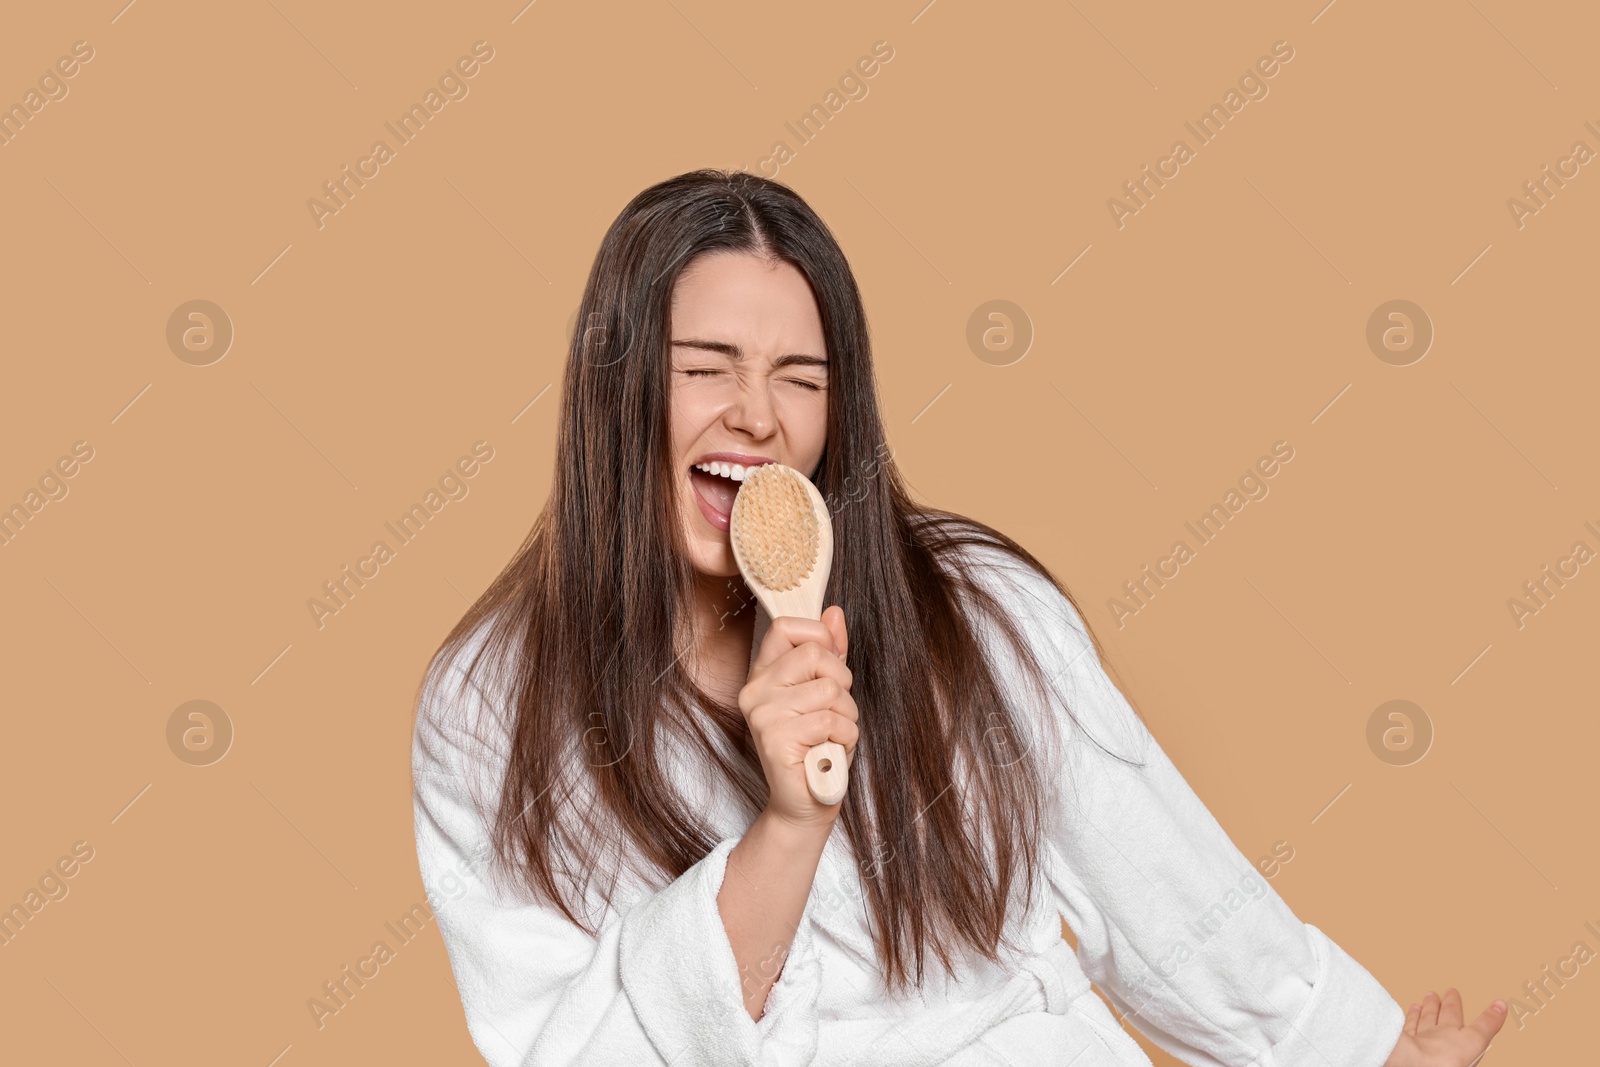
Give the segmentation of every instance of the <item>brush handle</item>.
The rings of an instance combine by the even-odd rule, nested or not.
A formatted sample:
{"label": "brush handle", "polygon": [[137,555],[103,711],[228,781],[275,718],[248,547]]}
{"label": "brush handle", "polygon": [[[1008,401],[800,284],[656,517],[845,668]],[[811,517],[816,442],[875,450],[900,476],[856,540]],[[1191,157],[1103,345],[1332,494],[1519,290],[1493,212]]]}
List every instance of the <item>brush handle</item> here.
{"label": "brush handle", "polygon": [[845,748],[836,742],[826,741],[811,748],[804,760],[807,782],[811,793],[818,803],[831,806],[842,799],[848,789],[848,766]]}
{"label": "brush handle", "polygon": [[[830,806],[839,802],[848,790],[848,759],[844,747],[837,742],[825,741],[810,748],[804,760],[807,783],[812,796],[819,804]],[[806,618],[820,620],[821,604],[814,602],[792,613]]]}
{"label": "brush handle", "polygon": [[[830,806],[839,802],[847,791],[849,782],[847,754],[843,746],[834,741],[825,741],[810,748],[804,760],[808,789],[819,804]],[[821,620],[821,587],[779,593],[757,586],[754,590],[770,618],[787,616]]]}

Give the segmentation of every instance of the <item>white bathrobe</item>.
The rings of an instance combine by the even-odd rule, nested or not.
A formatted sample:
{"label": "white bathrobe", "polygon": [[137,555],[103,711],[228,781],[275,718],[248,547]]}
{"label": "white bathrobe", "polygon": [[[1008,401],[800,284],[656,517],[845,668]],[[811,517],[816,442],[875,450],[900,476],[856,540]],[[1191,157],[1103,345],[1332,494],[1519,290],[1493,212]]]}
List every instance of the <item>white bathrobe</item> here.
{"label": "white bathrobe", "polygon": [[[1145,766],[1129,766],[1102,753],[1052,700],[1042,702],[1019,683],[1011,689],[1028,714],[1052,716],[1065,746],[1039,731],[1028,738],[1052,785],[1034,907],[1009,919],[1012,938],[1027,949],[998,967],[976,956],[952,981],[931,956],[923,989],[890,998],[879,981],[862,883],[893,855],[855,857],[838,825],[824,851],[800,925],[760,1019],[752,1022],[743,1005],[737,966],[716,903],[728,855],[749,821],[714,779],[684,771],[685,790],[703,801],[721,842],[677,880],[657,891],[633,878],[595,938],[488,875],[489,831],[471,797],[496,797],[507,759],[509,724],[504,699],[462,679],[461,666],[482,641],[479,631],[419,702],[413,746],[415,834],[423,883],[451,961],[471,1037],[492,1067],[757,1065],[1133,1067],[1151,1062],[1091,989],[1093,980],[1130,1024],[1184,1063],[1214,1067],[1380,1067],[1398,1039],[1405,1013],[1373,976],[1316,926],[1301,921],[1232,842],[1106,676],[1076,610],[1043,577],[988,549],[979,551],[986,583],[1000,593],[1078,720],[1107,748]],[[981,631],[1003,678],[1016,678],[1017,665],[989,626]],[[861,708],[862,745],[870,745],[872,708]],[[1060,916],[1079,938],[1077,952],[1061,937]],[[761,613],[751,657],[770,621]]]}

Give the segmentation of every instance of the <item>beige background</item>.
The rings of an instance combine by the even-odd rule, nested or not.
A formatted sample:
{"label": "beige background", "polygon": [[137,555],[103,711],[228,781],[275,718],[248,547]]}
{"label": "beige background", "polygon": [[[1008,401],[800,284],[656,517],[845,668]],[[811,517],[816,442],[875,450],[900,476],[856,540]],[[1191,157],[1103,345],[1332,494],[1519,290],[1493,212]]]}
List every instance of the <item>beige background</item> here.
{"label": "beige background", "polygon": [[[1519,629],[1506,602],[1600,527],[1595,451],[1594,244],[1600,189],[1592,162],[1519,228],[1506,203],[1600,124],[1592,9],[1507,3],[1138,5],[824,4],[767,12],[717,0],[360,5],[113,1],[15,8],[0,35],[0,104],[19,100],[80,39],[95,54],[0,152],[5,373],[0,506],[20,502],[79,440],[94,453],[0,553],[7,661],[0,903],[18,902],[80,840],[94,855],[0,953],[7,1061],[130,1064],[476,1062],[437,933],[431,924],[319,1030],[306,1003],[424,898],[413,851],[408,756],[411,698],[426,656],[522,539],[547,490],[565,334],[601,233],[633,194],[702,164],[759,169],[781,139],[794,151],[779,171],[837,231],[867,295],[893,447],[922,499],[984,519],[1029,545],[1074,589],[1155,734],[1247,856],[1294,848],[1272,885],[1407,1002],[1454,983],[1473,1013],[1559,962],[1600,918],[1593,787],[1600,566],[1590,562]],[[1280,439],[1296,451],[1255,500],[1120,629],[1105,606]],[[306,205],[480,39],[495,50],[468,87],[319,230]],[[418,537],[319,629],[306,605],[480,440],[494,455]],[[1280,39],[1295,57],[1121,229],[1106,202],[1158,159]],[[1600,983],[1592,965],[1495,1042],[1488,1063],[1569,1063],[1590,1047]],[[1421,361],[1391,366],[1367,347],[1368,317],[1396,298],[1419,304],[1437,334]],[[1414,701],[1435,731],[1425,759],[1396,767],[1368,747],[1368,719],[1390,699]],[[217,303],[235,331],[224,358],[195,367],[168,348],[168,318],[197,298]],[[169,748],[168,721],[191,699],[217,704],[235,731],[224,759],[195,767]],[[989,300],[1014,302],[1035,334],[1022,359],[996,367],[968,348],[968,320]],[[808,145],[787,130],[881,39],[894,54]]]}

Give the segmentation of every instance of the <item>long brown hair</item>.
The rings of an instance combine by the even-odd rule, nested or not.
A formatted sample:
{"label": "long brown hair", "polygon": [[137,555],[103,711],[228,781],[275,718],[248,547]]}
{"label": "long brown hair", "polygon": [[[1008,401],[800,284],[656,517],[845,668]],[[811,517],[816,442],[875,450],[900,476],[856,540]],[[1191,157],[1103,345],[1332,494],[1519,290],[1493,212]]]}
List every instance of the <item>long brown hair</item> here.
{"label": "long brown hair", "polygon": [[676,879],[720,840],[664,766],[663,728],[674,725],[754,815],[765,805],[767,786],[742,713],[700,689],[684,664],[695,573],[681,540],[669,423],[670,295],[678,275],[702,253],[741,252],[788,261],[808,279],[817,300],[830,363],[826,439],[816,484],[830,505],[836,546],[826,603],[843,605],[850,635],[848,656],[862,733],[839,819],[857,858],[893,856],[864,881],[883,979],[892,989],[922,982],[929,947],[948,972],[958,943],[998,962],[1009,901],[1018,882],[1031,902],[1047,786],[1037,761],[1022,758],[1032,726],[1017,721],[961,603],[963,597],[993,618],[1036,684],[1050,684],[1005,610],[972,575],[963,549],[979,544],[1008,553],[1070,595],[1027,549],[982,523],[913,502],[892,459],[879,410],[864,304],[844,254],[823,221],[788,186],[740,172],[698,170],[663,181],[639,193],[610,225],[588,277],[566,363],[551,495],[517,553],[443,641],[428,676],[482,625],[489,636],[467,673],[487,654],[508,665],[509,759],[492,821],[495,858],[521,884],[593,934],[579,906],[595,876],[614,875],[601,894],[608,903],[621,865]]}

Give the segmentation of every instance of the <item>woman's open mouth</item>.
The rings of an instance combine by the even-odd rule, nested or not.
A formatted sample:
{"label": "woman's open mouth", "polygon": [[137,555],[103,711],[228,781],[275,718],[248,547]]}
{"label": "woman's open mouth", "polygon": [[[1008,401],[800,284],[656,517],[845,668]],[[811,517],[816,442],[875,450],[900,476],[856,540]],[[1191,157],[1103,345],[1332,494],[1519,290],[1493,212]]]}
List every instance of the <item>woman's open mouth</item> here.
{"label": "woman's open mouth", "polygon": [[731,513],[738,490],[749,466],[714,460],[695,464],[689,469],[689,476],[696,500],[702,514],[713,528],[725,532],[729,530]]}

